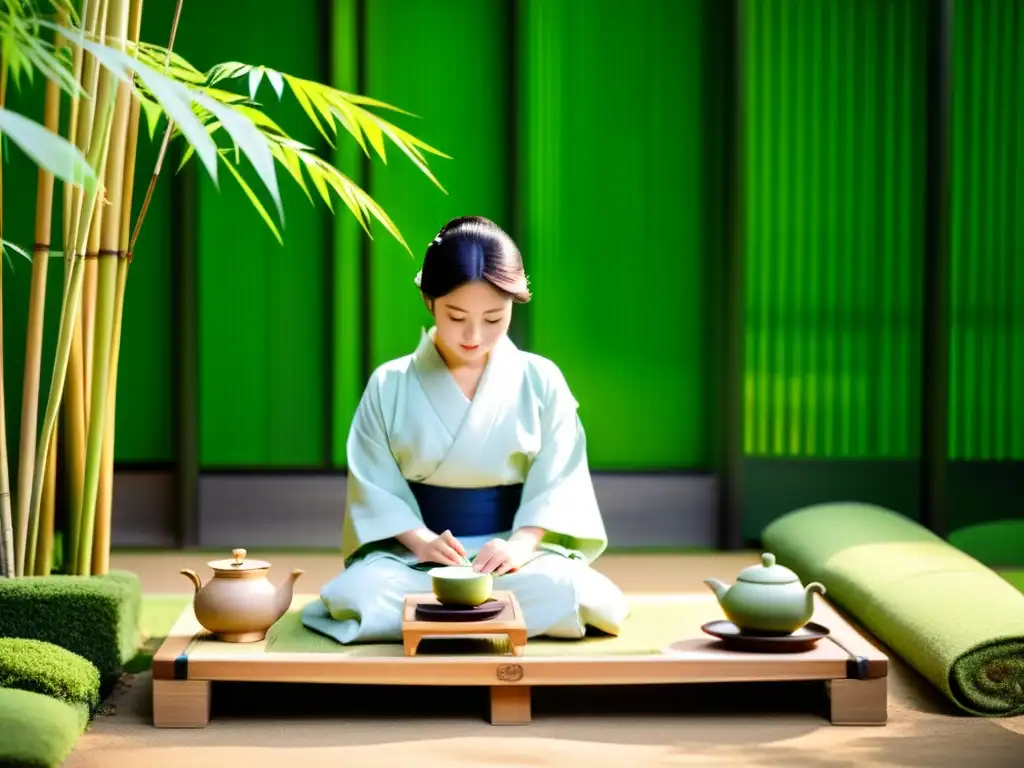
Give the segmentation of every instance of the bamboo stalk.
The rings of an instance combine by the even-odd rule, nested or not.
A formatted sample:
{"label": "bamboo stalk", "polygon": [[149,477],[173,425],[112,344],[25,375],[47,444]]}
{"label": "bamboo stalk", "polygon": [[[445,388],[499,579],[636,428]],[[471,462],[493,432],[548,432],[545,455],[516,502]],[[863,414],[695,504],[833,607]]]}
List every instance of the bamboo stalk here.
{"label": "bamboo stalk", "polygon": [[[75,561],[77,557],[84,480],[86,420],[82,325],[80,315],[75,322],[68,367],[67,401],[65,411],[67,482],[67,528],[65,552],[66,571],[76,573]],[[84,107],[87,117],[83,119],[79,98],[72,97],[69,124],[69,140],[85,153],[89,150],[90,130],[98,84],[99,70],[95,58],[79,46],[74,46],[74,74],[81,82],[83,90],[90,96]],[[64,241],[66,252],[64,297],[68,296],[72,267],[78,254],[73,253],[82,202],[82,188],[64,184]],[[102,12],[105,18],[105,4],[96,0],[84,0],[82,23],[87,36],[94,36]]]}
{"label": "bamboo stalk", "polygon": [[[70,573],[75,573],[75,561],[77,556],[84,482],[85,446],[84,366],[82,344],[81,322],[79,317],[75,323],[69,356],[67,399],[65,410],[65,438],[67,495],[67,542],[65,558]],[[72,264],[65,264],[66,284],[70,283]],[[70,289],[66,286],[65,293]]]}
{"label": "bamboo stalk", "polygon": [[[103,574],[109,571],[110,537],[112,524],[113,472],[115,451],[117,383],[125,288],[132,255],[128,250],[130,217],[133,197],[139,122],[141,104],[137,97],[130,95],[130,101],[121,192],[121,203],[118,221],[119,229],[117,236],[118,248],[116,272],[114,305],[106,412],[103,440],[92,558],[92,574]],[[135,44],[140,40],[143,0],[131,0],[129,12],[128,39]]]}
{"label": "bamboo stalk", "polygon": [[[36,467],[45,466],[54,429],[63,395],[71,349],[71,343],[81,304],[83,275],[83,255],[88,244],[89,226],[102,189],[100,184],[87,195],[81,211],[75,211],[74,216],[80,223],[74,234],[73,260],[70,269],[61,316],[54,367],[43,423],[43,435],[38,444]],[[117,84],[114,74],[105,73],[100,82],[96,101],[99,110],[97,124],[99,135],[93,135],[87,160],[92,168],[97,169],[102,183],[108,152],[111,126],[117,91]],[[29,544],[27,551],[34,558],[42,493],[43,473],[37,473],[33,483],[29,522]],[[123,29],[127,22],[124,0],[112,0],[110,14],[118,23],[112,29]]]}
{"label": "bamboo stalk", "polygon": [[[28,510],[35,467],[30,458],[35,455],[38,424],[38,410],[48,268],[51,250],[52,214],[54,175],[40,166],[37,176],[36,216],[26,338],[25,359],[23,377],[19,456],[24,457],[19,464],[17,502],[19,519],[28,520]],[[53,78],[46,81],[44,104],[44,126],[55,134],[59,129],[60,87]],[[52,548],[52,510],[47,510],[50,526],[43,525],[43,542],[49,541]],[[55,37],[55,46],[58,50],[63,43],[58,32]]]}
{"label": "bamboo stalk", "polygon": [[[127,248],[129,254],[134,253],[135,245],[150,205],[155,185],[161,172],[174,123],[168,115],[167,122],[162,139],[154,169],[151,175],[140,211]],[[174,46],[177,31],[183,4],[183,0],[176,0],[175,11],[164,63],[165,72],[169,65]]]}
{"label": "bamboo stalk", "polygon": [[55,485],[57,429],[55,429],[52,437],[46,466],[44,471],[42,507],[40,517],[40,535],[38,539],[34,572],[38,576],[46,576],[51,574],[53,562],[56,483]]}
{"label": "bamboo stalk", "polygon": [[[85,430],[88,435],[91,411],[93,367],[95,363],[95,335],[97,291],[99,266],[98,261],[102,228],[102,222],[107,205],[101,204],[96,206],[93,212],[93,219],[89,227],[89,236],[84,270],[82,305],[80,311],[80,319],[82,338],[83,370],[82,376]],[[101,0],[102,4],[98,25],[99,34],[97,39],[106,43],[107,26],[109,19],[109,0]]]}
{"label": "bamboo stalk", "polygon": [[[0,560],[2,560],[2,574],[6,579],[20,574],[18,566],[20,562],[15,555],[14,534],[10,493],[9,472],[6,427],[6,415],[3,370],[0,366],[0,533],[2,533],[2,545],[0,545]],[[5,56],[0,64],[0,107],[6,104],[6,90],[8,75],[8,64]],[[0,362],[3,358],[2,283],[3,265],[0,259]],[[3,224],[2,215],[3,169],[2,142],[0,140],[0,238],[2,238]]]}
{"label": "bamboo stalk", "polygon": [[90,226],[90,237],[84,265],[83,292],[81,315],[83,358],[84,367],[83,371],[85,422],[87,430],[90,422],[91,388],[95,356],[95,330],[97,293],[99,274],[98,254],[100,246],[99,242],[102,225],[103,206],[98,206]]}
{"label": "bamboo stalk", "polygon": [[[110,151],[104,166],[106,197],[110,204],[103,213],[99,244],[99,268],[95,314],[95,335],[88,424],[88,436],[81,526],[77,566],[79,574],[88,575],[91,569],[103,444],[107,423],[106,419],[117,277],[117,259],[123,186],[127,128],[132,91],[127,83],[119,83],[117,89],[113,119],[110,128]],[[111,0],[109,13],[108,46],[125,51],[129,17],[127,0]]]}

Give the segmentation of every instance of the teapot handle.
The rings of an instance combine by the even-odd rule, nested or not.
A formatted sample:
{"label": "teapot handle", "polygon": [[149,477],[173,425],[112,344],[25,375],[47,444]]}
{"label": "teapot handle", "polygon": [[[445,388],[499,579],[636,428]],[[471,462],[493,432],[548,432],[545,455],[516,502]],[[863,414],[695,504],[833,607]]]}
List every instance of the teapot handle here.
{"label": "teapot handle", "polygon": [[202,588],[202,584],[201,579],[195,571],[191,569],[183,569],[179,572],[191,580],[197,594]]}

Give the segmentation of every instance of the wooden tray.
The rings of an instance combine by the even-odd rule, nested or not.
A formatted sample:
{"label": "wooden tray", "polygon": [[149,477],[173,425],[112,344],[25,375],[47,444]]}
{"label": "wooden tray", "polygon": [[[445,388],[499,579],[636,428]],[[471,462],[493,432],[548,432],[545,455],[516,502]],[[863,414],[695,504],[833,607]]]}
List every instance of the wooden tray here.
{"label": "wooden tray", "polygon": [[522,656],[527,642],[527,631],[518,602],[513,593],[505,591],[494,591],[491,598],[504,604],[501,613],[490,619],[466,621],[436,621],[422,620],[417,617],[416,609],[420,604],[440,605],[432,593],[418,593],[405,596],[402,631],[405,656],[414,656],[422,639],[429,637],[457,637],[508,636],[513,656]]}
{"label": "wooden tray", "polygon": [[[887,657],[855,629],[824,598],[817,596],[813,620],[830,628],[830,637],[800,654],[763,654],[731,650],[699,629],[704,620],[720,617],[721,611],[713,595],[653,596],[649,598],[704,601],[693,626],[680,628],[679,640],[658,652],[645,655],[614,655],[582,654],[578,656],[483,654],[474,655],[422,654],[407,656],[401,643],[376,646],[371,654],[266,652],[267,641],[245,644],[217,642],[197,624],[191,605],[185,609],[155,655],[153,665],[153,714],[155,727],[203,727],[210,721],[211,684],[220,681],[326,683],[340,684],[488,686],[491,693],[491,723],[496,724],[525,724],[531,720],[531,687],[536,686],[658,684],[682,683],[822,680],[830,697],[830,721],[837,725],[884,725],[887,718]],[[298,595],[291,609],[297,610],[316,595]]]}

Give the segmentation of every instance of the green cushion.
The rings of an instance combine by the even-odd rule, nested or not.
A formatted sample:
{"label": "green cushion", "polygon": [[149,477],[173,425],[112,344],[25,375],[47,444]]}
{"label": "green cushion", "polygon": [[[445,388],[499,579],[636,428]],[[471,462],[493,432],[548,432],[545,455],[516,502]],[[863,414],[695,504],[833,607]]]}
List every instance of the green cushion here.
{"label": "green cushion", "polygon": [[136,575],[124,572],[113,572],[102,576],[70,576],[58,575],[0,580],[0,636],[42,640],[62,647],[92,662],[105,680],[119,674],[123,665],[133,657],[138,645],[138,630],[142,587]]}
{"label": "green cushion", "polygon": [[951,544],[962,551],[993,567],[1024,567],[1024,519],[991,521],[967,526],[950,532],[948,539]]}
{"label": "green cushion", "polygon": [[1017,589],[1023,593],[1024,593],[1024,571],[1019,571],[1016,570],[1012,571],[1001,572],[1001,576],[1005,579]]}
{"label": "green cushion", "polygon": [[87,722],[87,714],[84,707],[68,704],[43,694],[8,688],[0,688],[0,767],[37,768],[55,768],[62,765],[73,749]]}
{"label": "green cushion", "polygon": [[979,715],[1000,716],[1024,714],[1024,596],[999,574],[903,515],[873,505],[854,503],[820,504],[791,512],[774,521],[763,532],[764,547],[806,581],[823,582],[830,598],[850,612],[865,627],[907,661],[962,710]]}
{"label": "green cushion", "polygon": [[47,695],[73,705],[80,705],[91,713],[98,707],[100,699],[100,673],[93,663],[65,649],[44,641],[19,638],[0,638],[0,688],[15,688]]}

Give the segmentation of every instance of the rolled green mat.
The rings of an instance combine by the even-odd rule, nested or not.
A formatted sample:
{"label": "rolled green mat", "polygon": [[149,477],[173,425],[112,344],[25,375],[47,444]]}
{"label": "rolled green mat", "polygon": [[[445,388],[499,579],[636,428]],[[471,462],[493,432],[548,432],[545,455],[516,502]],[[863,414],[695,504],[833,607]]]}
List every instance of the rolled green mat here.
{"label": "rolled green mat", "polygon": [[913,520],[886,509],[863,503],[836,503],[811,506],[785,514],[768,525],[761,535],[765,550],[774,553],[778,562],[794,570],[805,581],[819,581],[827,587],[828,596],[965,711],[980,716],[1008,716],[1024,714],[1024,596],[992,569],[960,551]]}

